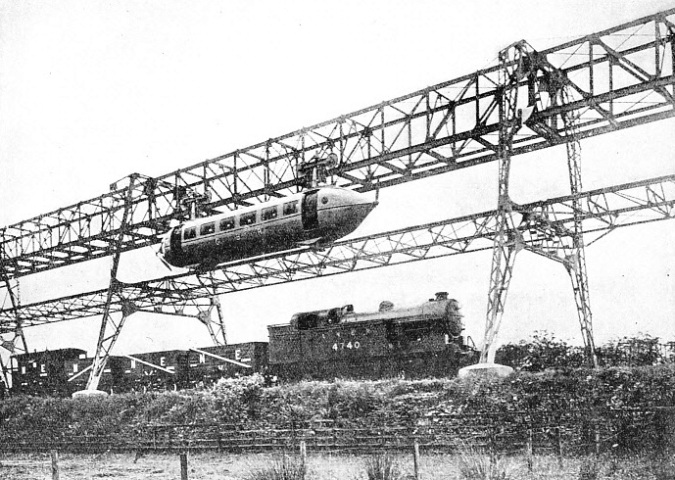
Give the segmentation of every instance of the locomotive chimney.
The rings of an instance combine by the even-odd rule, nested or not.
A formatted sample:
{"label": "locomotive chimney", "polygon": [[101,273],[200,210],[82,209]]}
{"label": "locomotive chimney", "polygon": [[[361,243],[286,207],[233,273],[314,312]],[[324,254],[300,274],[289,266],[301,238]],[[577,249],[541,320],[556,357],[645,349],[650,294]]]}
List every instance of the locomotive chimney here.
{"label": "locomotive chimney", "polygon": [[379,312],[387,312],[392,310],[394,306],[395,305],[391,302],[386,300],[380,303],[379,308]]}
{"label": "locomotive chimney", "polygon": [[448,296],[448,292],[437,292],[436,294],[435,301],[438,301],[447,300]]}

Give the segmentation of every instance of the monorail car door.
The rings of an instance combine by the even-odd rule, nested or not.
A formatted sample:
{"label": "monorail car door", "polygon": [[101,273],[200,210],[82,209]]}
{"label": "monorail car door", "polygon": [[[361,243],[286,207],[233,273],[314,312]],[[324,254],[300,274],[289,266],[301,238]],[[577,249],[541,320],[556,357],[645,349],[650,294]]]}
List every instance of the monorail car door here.
{"label": "monorail car door", "polygon": [[318,223],[317,204],[318,191],[312,191],[305,194],[302,200],[302,219],[303,229],[308,230],[312,230],[319,227]]}
{"label": "monorail car door", "polygon": [[183,252],[181,242],[181,227],[176,227],[171,231],[169,241],[169,253],[172,258],[176,261],[182,262],[183,258]]}
{"label": "monorail car door", "polygon": [[181,228],[175,228],[171,231],[170,238],[170,250],[177,253],[181,251]]}

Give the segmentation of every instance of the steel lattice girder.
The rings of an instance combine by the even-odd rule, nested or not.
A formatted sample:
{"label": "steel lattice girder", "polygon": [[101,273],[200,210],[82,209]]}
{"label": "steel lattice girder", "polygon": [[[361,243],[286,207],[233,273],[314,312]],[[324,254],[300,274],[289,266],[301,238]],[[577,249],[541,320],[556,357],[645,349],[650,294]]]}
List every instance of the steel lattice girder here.
{"label": "steel lattice girder", "polygon": [[[496,160],[498,141],[499,65],[492,67],[245,148],[156,178],[142,177],[134,191],[129,231],[123,236],[122,252],[157,243],[169,220],[186,214],[181,200],[195,192],[210,198],[205,209],[231,208],[298,191],[297,166],[315,156],[335,152],[340,162],[331,174],[338,185],[362,191],[394,185]],[[579,117],[579,136],[583,138],[675,116],[674,58],[675,8],[538,52],[535,60],[561,72],[574,95],[565,102],[558,104],[544,93],[535,98],[537,109],[514,140],[512,155],[543,149],[566,141],[561,115],[572,112]],[[115,187],[111,193],[5,227],[2,231],[2,241],[8,256],[5,269],[10,278],[110,255],[119,229],[125,189]],[[541,71],[536,80],[545,84],[551,80]],[[532,91],[524,79],[520,89]]]}
{"label": "steel lattice girder", "polygon": [[[305,250],[285,253],[263,259],[222,267],[206,275],[185,274],[132,284],[121,284],[112,302],[111,311],[126,309],[176,315],[194,315],[209,307],[212,296],[259,287],[460,254],[492,249],[497,226],[497,210],[421,225],[336,243],[322,251]],[[620,227],[675,218],[675,175],[580,193],[577,197],[582,207],[582,226],[587,238],[600,237]],[[571,195],[524,205],[514,205],[514,214],[521,217],[515,224],[525,246],[535,246],[540,250],[548,244],[551,256],[564,251],[573,229],[575,197]],[[42,324],[98,315],[104,311],[108,289],[21,306],[16,313],[10,308],[0,310],[0,333],[13,332],[18,317],[25,326]]]}

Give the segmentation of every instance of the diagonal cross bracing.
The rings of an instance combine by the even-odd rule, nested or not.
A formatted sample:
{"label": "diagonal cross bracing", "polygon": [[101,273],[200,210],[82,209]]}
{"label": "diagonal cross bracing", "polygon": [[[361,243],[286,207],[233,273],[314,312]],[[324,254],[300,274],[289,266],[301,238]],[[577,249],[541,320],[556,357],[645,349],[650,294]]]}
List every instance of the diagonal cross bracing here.
{"label": "diagonal cross bracing", "polygon": [[[204,209],[235,208],[299,190],[299,180],[295,177],[299,165],[315,156],[331,152],[338,155],[339,165],[331,172],[338,185],[363,191],[398,184],[492,161],[497,158],[499,65],[473,73],[309,127],[155,178],[142,177],[133,191],[128,230],[123,233],[119,248],[126,251],[154,244],[171,219],[187,215],[183,200],[190,190],[210,197]],[[566,140],[561,115],[572,114],[579,119],[579,139],[675,116],[675,77],[674,72],[675,8],[538,52],[540,58],[566,77],[575,96],[559,105],[544,97],[528,123],[513,141],[511,156],[558,145]],[[109,255],[117,250],[126,189],[115,185],[111,193],[4,227],[4,247],[8,258],[3,268],[9,279]],[[519,87],[527,90],[526,79]]]}
{"label": "diagonal cross bracing", "polygon": [[[267,258],[220,267],[204,278],[191,273],[131,284],[121,284],[111,303],[110,310],[120,312],[133,306],[133,310],[178,315],[197,313],[209,307],[212,296],[253,288],[417,261],[491,249],[497,229],[497,210],[337,242],[322,251],[304,250],[282,253]],[[598,238],[617,228],[650,222],[675,218],[675,175],[671,175],[522,205],[513,204],[513,214],[521,216],[515,227],[521,236],[524,247],[551,244],[558,240],[569,243],[574,226],[575,203],[580,205],[583,232],[587,239]],[[109,289],[96,291],[22,306],[15,311],[10,308],[0,310],[0,333],[13,332],[19,319],[25,327],[103,314]],[[547,219],[546,224],[533,222],[537,218]]]}

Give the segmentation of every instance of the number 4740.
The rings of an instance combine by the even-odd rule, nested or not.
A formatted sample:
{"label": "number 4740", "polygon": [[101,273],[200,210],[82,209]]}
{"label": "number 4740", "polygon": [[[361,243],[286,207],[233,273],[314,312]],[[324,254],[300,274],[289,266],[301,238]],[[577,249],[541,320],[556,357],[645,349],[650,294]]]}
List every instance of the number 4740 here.
{"label": "number 4740", "polygon": [[360,347],[360,342],[357,341],[353,342],[349,341],[351,342],[337,342],[333,344],[332,349],[333,350],[335,351],[347,349],[359,349]]}

